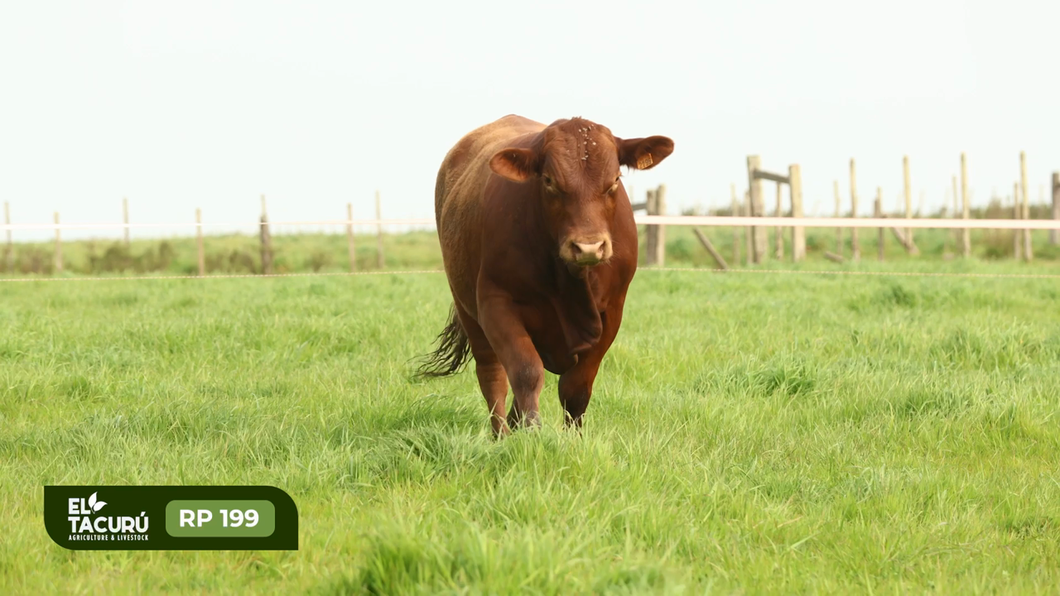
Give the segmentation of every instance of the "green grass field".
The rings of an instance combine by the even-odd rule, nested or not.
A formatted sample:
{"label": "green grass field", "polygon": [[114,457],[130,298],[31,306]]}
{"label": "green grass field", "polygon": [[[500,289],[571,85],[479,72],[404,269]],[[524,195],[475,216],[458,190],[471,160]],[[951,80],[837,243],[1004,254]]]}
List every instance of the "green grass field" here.
{"label": "green grass field", "polygon": [[[494,441],[473,373],[422,383],[409,381],[410,359],[426,351],[445,320],[450,300],[440,273],[353,277],[0,283],[0,593],[550,593],[1056,593],[1060,573],[1060,279],[918,278],[640,271],[631,287],[623,329],[605,361],[582,434],[564,431],[552,376],[542,396],[544,428]],[[41,509],[43,484],[267,484],[285,489],[300,507],[300,550],[296,552],[72,552],[54,545],[45,533]],[[1055,265],[920,261],[886,265],[904,270],[1055,273]]]}

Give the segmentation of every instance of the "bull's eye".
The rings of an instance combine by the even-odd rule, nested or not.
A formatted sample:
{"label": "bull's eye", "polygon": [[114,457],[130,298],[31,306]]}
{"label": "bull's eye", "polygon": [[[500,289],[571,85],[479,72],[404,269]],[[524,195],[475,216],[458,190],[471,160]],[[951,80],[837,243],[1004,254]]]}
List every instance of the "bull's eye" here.
{"label": "bull's eye", "polygon": [[552,193],[558,192],[554,182],[553,178],[548,175],[542,175],[542,179],[545,189]]}
{"label": "bull's eye", "polygon": [[614,182],[608,190],[607,192],[610,194],[614,193],[617,189],[619,185],[619,180],[621,179],[616,177],[615,181]]}

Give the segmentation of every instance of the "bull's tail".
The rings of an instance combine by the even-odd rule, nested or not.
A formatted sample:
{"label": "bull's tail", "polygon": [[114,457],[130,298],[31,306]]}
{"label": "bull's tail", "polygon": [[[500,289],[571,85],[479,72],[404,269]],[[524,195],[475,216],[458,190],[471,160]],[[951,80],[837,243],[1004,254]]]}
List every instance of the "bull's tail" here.
{"label": "bull's tail", "polygon": [[454,305],[450,311],[449,322],[436,339],[437,347],[434,351],[424,356],[415,376],[419,378],[440,377],[451,375],[460,371],[467,362],[470,352],[469,339],[458,317]]}

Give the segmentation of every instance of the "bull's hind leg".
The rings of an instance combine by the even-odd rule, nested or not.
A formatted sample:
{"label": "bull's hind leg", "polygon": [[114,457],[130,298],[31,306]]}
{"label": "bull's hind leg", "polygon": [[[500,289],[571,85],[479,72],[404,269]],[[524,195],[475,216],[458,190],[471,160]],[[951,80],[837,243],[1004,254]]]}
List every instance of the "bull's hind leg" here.
{"label": "bull's hind leg", "polygon": [[480,326],[457,304],[457,312],[463,327],[468,336],[472,352],[476,365],[476,373],[481,391],[489,408],[491,424],[494,434],[498,436],[509,434],[510,430],[505,420],[506,398],[508,390],[508,384],[505,371]]}

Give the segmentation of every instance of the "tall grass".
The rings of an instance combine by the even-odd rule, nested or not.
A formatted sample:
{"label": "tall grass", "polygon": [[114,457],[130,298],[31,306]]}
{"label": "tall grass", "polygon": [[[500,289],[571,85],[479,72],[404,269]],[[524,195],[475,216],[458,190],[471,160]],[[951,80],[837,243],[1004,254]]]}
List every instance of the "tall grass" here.
{"label": "tall grass", "polygon": [[[0,593],[249,592],[376,593],[758,593],[1053,592],[1060,583],[1060,333],[1059,286],[1052,280],[727,275],[644,270],[632,284],[623,330],[604,363],[582,434],[564,431],[553,376],[542,394],[544,428],[494,442],[473,372],[422,384],[409,381],[410,358],[425,351],[444,322],[450,298],[440,273],[351,278],[235,279],[0,285],[0,502],[5,528],[0,544]],[[270,484],[292,493],[300,511],[301,547],[298,552],[70,552],[49,542],[40,516],[43,484]]]}

